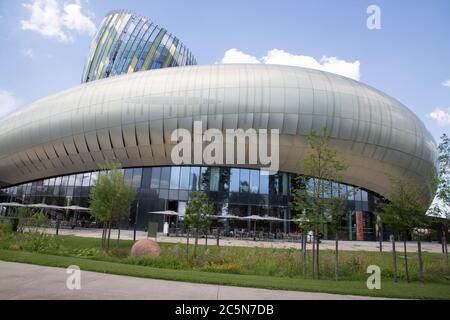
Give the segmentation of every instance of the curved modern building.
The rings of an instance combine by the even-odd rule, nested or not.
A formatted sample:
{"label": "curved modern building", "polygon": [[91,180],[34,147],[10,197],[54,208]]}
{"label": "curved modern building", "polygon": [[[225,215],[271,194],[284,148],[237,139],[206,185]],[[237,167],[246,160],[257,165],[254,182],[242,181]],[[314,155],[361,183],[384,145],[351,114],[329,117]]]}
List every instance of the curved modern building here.
{"label": "curved modern building", "polygon": [[195,65],[196,61],[194,57],[182,42],[165,29],[155,24],[148,19],[144,17],[124,11],[114,11],[107,14],[93,39],[86,61],[82,77],[82,82],[86,82],[116,75],[152,69],[189,65]]}
{"label": "curved modern building", "polygon": [[[106,160],[119,161],[126,169],[126,175],[141,192],[143,212],[167,209],[171,201],[187,202],[190,190],[203,187],[221,209],[225,206],[243,214],[274,210],[284,219],[288,214],[289,189],[295,175],[302,173],[298,165],[299,157],[306,152],[305,138],[312,129],[329,128],[333,145],[348,161],[350,168],[342,177],[342,184],[363,188],[355,195],[353,211],[370,212],[379,196],[388,196],[390,176],[407,177],[421,185],[426,184],[436,161],[436,146],[430,134],[419,119],[408,109],[395,100],[361,83],[339,76],[319,71],[295,67],[264,65],[206,65],[154,70],[90,82],[32,103],[0,121],[0,179],[3,186],[13,186],[32,181],[28,195],[39,194],[39,200],[47,193],[42,191],[52,184],[52,203],[62,193],[75,199],[82,196],[82,188],[91,186],[96,175],[89,173],[98,169],[98,164]],[[259,175],[258,166],[235,167],[216,166],[174,167],[170,157],[174,144],[170,139],[173,129],[180,128],[191,130],[195,120],[201,120],[205,128],[216,128],[221,130],[241,128],[280,129],[280,174],[270,177]],[[434,197],[429,185],[423,201],[428,202]],[[146,192],[157,200],[144,205]],[[16,188],[7,188],[14,196],[25,194]],[[31,189],[40,185],[40,194]],[[73,194],[78,186],[79,195]]]}
{"label": "curved modern building", "polygon": [[[357,187],[358,191],[348,199],[348,213],[342,223],[343,237],[349,239],[375,239],[374,213],[378,202],[389,195],[391,177],[407,178],[424,187],[423,202],[429,204],[435,194],[429,182],[436,165],[437,151],[434,140],[421,121],[404,105],[375,89],[354,80],[320,71],[296,67],[254,64],[187,66],[137,72],[132,71],[194,63],[193,59],[177,58],[179,44],[169,35],[158,40],[158,46],[135,39],[155,39],[151,34],[165,32],[150,25],[144,30],[145,19],[132,22],[133,16],[125,13],[112,13],[106,17],[97,35],[88,58],[83,78],[86,83],[31,103],[0,121],[0,188],[0,200],[65,205],[69,203],[87,206],[90,187],[97,180],[99,164],[108,161],[120,162],[124,169],[125,178],[139,192],[128,222],[144,228],[148,222],[163,219],[148,212],[170,209],[183,212],[193,190],[203,190],[215,205],[218,215],[268,215],[288,220],[292,214],[289,209],[290,191],[297,183],[295,178],[303,173],[298,164],[300,158],[307,152],[306,139],[311,130],[326,127],[331,135],[331,144],[346,160],[350,167],[336,184],[338,190],[347,190]],[[204,129],[217,129],[224,133],[227,129],[279,129],[279,173],[269,176],[261,173],[259,164],[241,165],[201,163],[179,166],[172,163],[171,152],[176,143],[171,141],[171,133],[178,127],[193,132],[194,121],[201,121]],[[175,48],[155,65],[144,62],[155,58],[161,43],[167,48]],[[285,221],[276,228],[285,232],[296,229],[292,223]],[[113,44],[118,42],[116,59],[106,58],[111,56]],[[135,31],[142,35],[128,39]],[[119,75],[108,79],[97,80],[114,74]],[[141,23],[142,31],[136,31]],[[246,139],[245,148],[250,149]]]}

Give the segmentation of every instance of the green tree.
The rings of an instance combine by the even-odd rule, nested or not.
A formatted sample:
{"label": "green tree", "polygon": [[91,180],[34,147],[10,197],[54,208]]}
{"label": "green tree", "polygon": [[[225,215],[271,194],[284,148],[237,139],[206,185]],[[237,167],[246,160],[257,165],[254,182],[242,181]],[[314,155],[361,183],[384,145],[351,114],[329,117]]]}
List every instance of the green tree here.
{"label": "green tree", "polygon": [[441,141],[438,147],[439,153],[438,161],[439,165],[438,173],[435,182],[435,186],[437,190],[436,196],[436,200],[430,209],[431,214],[444,218],[442,234],[443,234],[442,238],[443,252],[448,265],[448,249],[447,245],[448,241],[447,237],[448,231],[448,222],[450,219],[450,139],[445,133],[441,137]]}
{"label": "green tree", "polygon": [[[427,226],[427,207],[423,203],[422,191],[420,187],[407,180],[400,178],[391,178],[391,187],[386,201],[379,205],[380,209],[379,214],[383,223],[387,225],[395,232],[403,235],[404,245],[405,272],[408,283],[409,281],[409,276],[407,250],[406,244],[408,231],[419,230]],[[419,235],[418,240],[419,270],[419,277],[423,282],[423,263],[421,251],[421,241]],[[395,247],[393,247],[394,263],[394,281],[397,281],[396,268],[396,256]],[[395,245],[395,238],[393,238],[393,245]]]}
{"label": "green tree", "polygon": [[[333,211],[332,190],[332,185],[331,181],[338,181],[340,178],[340,174],[348,168],[346,162],[338,157],[338,152],[329,146],[330,138],[329,134],[326,128],[322,128],[319,133],[313,129],[307,138],[307,144],[309,148],[309,152],[301,159],[299,165],[305,175],[297,177],[299,187],[294,189],[291,203],[294,210],[302,213],[299,218],[303,216],[304,218],[302,229],[307,228],[313,232],[312,247],[312,273],[314,279],[320,279],[319,264],[319,231],[327,220],[325,213]],[[308,178],[313,176],[315,179]]]}
{"label": "green tree", "polygon": [[102,244],[102,248],[107,251],[109,250],[110,237],[112,224],[113,222],[129,215],[131,206],[135,196],[135,192],[130,184],[125,183],[123,174],[118,164],[106,163],[101,172],[99,172],[98,178],[90,193],[90,204],[91,214],[99,221],[103,222]]}
{"label": "green tree", "polygon": [[196,257],[197,253],[198,239],[199,235],[199,231],[203,231],[210,227],[211,221],[211,217],[214,212],[214,206],[210,203],[209,203],[207,195],[203,192],[199,191],[194,191],[186,209],[184,221],[189,233],[190,229],[194,230],[195,234],[194,257]]}

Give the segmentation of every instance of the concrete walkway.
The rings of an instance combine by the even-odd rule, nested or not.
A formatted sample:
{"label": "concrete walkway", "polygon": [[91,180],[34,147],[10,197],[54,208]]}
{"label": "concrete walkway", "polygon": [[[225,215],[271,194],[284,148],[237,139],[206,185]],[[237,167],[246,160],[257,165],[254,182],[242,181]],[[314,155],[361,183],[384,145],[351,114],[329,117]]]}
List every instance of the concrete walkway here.
{"label": "concrete walkway", "polygon": [[57,300],[74,299],[88,300],[93,299],[129,299],[136,300],[140,299],[157,300],[163,299],[184,300],[283,300],[354,300],[377,299],[372,297],[303,292],[294,291],[259,289],[217,285],[202,284],[139,278],[106,274],[86,271],[81,271],[81,290],[70,290],[65,286],[68,276],[66,269],[0,261],[0,300],[15,299],[53,299]]}
{"label": "concrete walkway", "polygon": [[[255,247],[276,248],[292,248],[299,249],[300,243],[281,241],[283,240],[269,241],[259,241],[243,240],[231,238],[220,239],[220,245],[227,246]],[[379,241],[339,241],[339,250],[348,251],[379,251]],[[102,229],[60,229],[59,235],[73,235],[83,237],[101,238],[102,233]],[[442,245],[436,242],[422,242],[422,251],[440,253],[442,252]],[[158,234],[157,242],[180,243],[186,243],[186,237],[169,237]],[[335,250],[335,242],[332,240],[322,240],[320,246],[320,250]],[[133,230],[121,230],[120,239],[133,240]],[[410,252],[417,252],[417,242],[407,242],[407,250]],[[391,242],[383,242],[383,251],[391,252],[392,247]],[[142,231],[137,231],[136,236],[137,240],[147,238],[147,233]],[[403,250],[403,242],[396,242],[396,247],[398,251]],[[111,235],[111,239],[117,239],[117,230],[112,230]],[[44,229],[47,233],[54,234],[55,229]],[[207,241],[213,245],[217,242],[211,238]],[[200,244],[204,244],[205,239],[200,239]],[[307,244],[309,249],[312,244]]]}

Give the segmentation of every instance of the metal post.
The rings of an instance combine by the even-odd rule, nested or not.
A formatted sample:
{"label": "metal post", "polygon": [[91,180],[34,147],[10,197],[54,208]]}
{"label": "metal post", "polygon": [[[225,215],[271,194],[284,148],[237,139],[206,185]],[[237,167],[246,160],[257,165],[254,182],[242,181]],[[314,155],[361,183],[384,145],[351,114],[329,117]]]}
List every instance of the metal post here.
{"label": "metal post", "polygon": [[136,241],[136,231],[137,223],[139,212],[139,200],[137,200],[136,207],[136,211],[134,224],[133,241]]}
{"label": "metal post", "polygon": [[60,234],[59,233],[60,221],[59,215],[59,212],[57,212],[57,216],[56,227],[56,235]]}
{"label": "metal post", "polygon": [[220,229],[221,228],[217,227],[217,240],[216,238],[217,242],[217,246],[219,246],[220,233]]}

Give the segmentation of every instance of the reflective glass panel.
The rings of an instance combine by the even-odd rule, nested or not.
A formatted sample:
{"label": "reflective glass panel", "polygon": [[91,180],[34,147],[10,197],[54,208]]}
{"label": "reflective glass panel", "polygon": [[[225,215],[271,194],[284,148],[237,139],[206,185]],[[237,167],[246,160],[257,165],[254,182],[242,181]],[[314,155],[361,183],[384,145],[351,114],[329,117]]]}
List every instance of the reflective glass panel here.
{"label": "reflective glass panel", "polygon": [[179,188],[180,172],[180,167],[172,167],[171,170],[170,185],[170,189],[177,189]]}
{"label": "reflective glass panel", "polygon": [[260,184],[259,193],[262,194],[268,194],[269,190],[269,175],[265,174],[263,174],[263,171],[260,171]]}
{"label": "reflective glass panel", "polygon": [[96,185],[95,184],[98,178],[99,173],[97,170],[96,172],[92,172],[91,177],[90,186]]}
{"label": "reflective glass panel", "polygon": [[258,193],[259,191],[259,170],[251,170],[250,173],[250,192],[254,193]]}
{"label": "reflective glass panel", "polygon": [[84,173],[83,175],[83,179],[82,186],[84,187],[88,187],[90,184],[89,185],[90,181],[90,175],[92,174],[88,173]]}
{"label": "reflective glass panel", "polygon": [[239,192],[239,187],[240,171],[241,170],[232,168],[231,170],[230,168],[230,191],[233,192]]}
{"label": "reflective glass panel", "polygon": [[208,190],[209,176],[209,172],[207,167],[201,167],[200,172],[200,190]]}
{"label": "reflective glass panel", "polygon": [[160,188],[163,189],[167,189],[169,188],[170,172],[170,167],[163,167],[161,171],[161,175]]}
{"label": "reflective glass panel", "polygon": [[240,192],[249,192],[249,188],[250,184],[249,180],[250,176],[250,170],[246,169],[241,169],[240,172]]}
{"label": "reflective glass panel", "polygon": [[220,168],[216,167],[212,167],[214,168],[211,168],[210,182],[210,191],[219,191],[220,172]]}
{"label": "reflective glass panel", "polygon": [[129,185],[132,183],[133,169],[124,169],[124,182]]}
{"label": "reflective glass panel", "polygon": [[184,190],[188,190],[189,186],[189,179],[190,171],[190,167],[183,167],[181,168],[180,179],[180,189]]}
{"label": "reflective glass panel", "polygon": [[133,173],[132,184],[133,188],[140,188],[142,176],[142,168],[135,168],[134,170],[133,168]]}
{"label": "reflective glass panel", "polygon": [[155,167],[153,168],[152,169],[151,183],[150,187],[154,189],[158,189],[160,185],[161,168],[157,167]]}
{"label": "reflective glass panel", "polygon": [[193,190],[198,190],[199,182],[200,171],[200,167],[191,167],[190,178],[190,183],[189,181],[190,189]]}
{"label": "reflective glass panel", "polygon": [[141,187],[145,188],[149,188],[151,183],[151,176],[152,168],[143,168],[142,174],[142,178]]}

